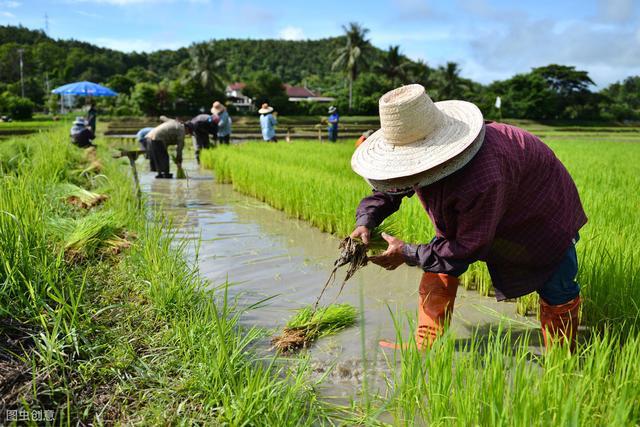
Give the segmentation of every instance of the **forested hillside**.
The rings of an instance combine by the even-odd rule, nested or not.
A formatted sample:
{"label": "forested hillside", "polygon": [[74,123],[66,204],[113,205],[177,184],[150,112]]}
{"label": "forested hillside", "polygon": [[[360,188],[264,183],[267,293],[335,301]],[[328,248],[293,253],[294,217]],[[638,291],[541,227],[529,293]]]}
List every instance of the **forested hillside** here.
{"label": "forested hillside", "polygon": [[[246,92],[258,102],[269,101],[282,112],[293,114],[322,114],[326,106],[288,103],[282,87],[283,83],[306,86],[322,94],[335,97],[338,108],[356,114],[377,114],[377,98],[386,91],[401,84],[418,83],[425,85],[433,99],[463,99],[477,103],[487,116],[537,119],[640,120],[640,77],[630,77],[598,92],[593,91],[594,84],[587,72],[568,66],[553,64],[486,85],[463,78],[458,64],[451,62],[438,67],[411,60],[402,54],[400,46],[391,46],[386,51],[373,46],[367,39],[368,29],[353,23],[344,27],[344,35],[327,39],[298,41],[276,40],[230,39],[199,42],[176,50],[125,53],[74,40],[58,40],[50,38],[43,31],[11,26],[0,26],[0,113],[21,116],[34,109],[55,111],[58,99],[50,94],[51,89],[69,82],[84,80],[105,84],[120,93],[116,99],[100,99],[101,108],[112,114],[127,115],[168,113],[190,114],[210,104],[212,99],[223,99],[225,85],[234,81],[247,82]],[[499,112],[494,106],[497,95],[502,98],[502,108]],[[20,50],[23,58],[23,86],[20,77]]]}

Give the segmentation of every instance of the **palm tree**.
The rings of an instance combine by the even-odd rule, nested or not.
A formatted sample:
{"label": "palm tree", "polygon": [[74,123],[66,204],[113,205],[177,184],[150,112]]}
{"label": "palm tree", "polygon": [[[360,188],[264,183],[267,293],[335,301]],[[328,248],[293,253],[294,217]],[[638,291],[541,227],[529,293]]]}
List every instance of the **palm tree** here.
{"label": "palm tree", "polygon": [[418,60],[414,62],[410,62],[407,68],[406,73],[406,83],[417,83],[422,85],[426,88],[429,93],[434,89],[431,87],[432,83],[432,79],[431,75],[433,70],[429,67],[425,61],[421,60]]}
{"label": "palm tree", "polygon": [[399,52],[399,45],[390,46],[386,54],[383,58],[380,64],[376,65],[376,70],[387,77],[391,82],[393,87],[395,88],[399,82],[403,83],[407,81],[407,74],[410,64]]}
{"label": "palm tree", "polygon": [[346,45],[336,50],[336,58],[332,65],[333,70],[342,68],[346,75],[349,82],[349,108],[351,111],[352,105],[353,83],[362,69],[366,68],[368,64],[368,55],[372,49],[368,39],[365,38],[369,30],[356,23],[352,22],[347,26],[343,26],[346,39]]}
{"label": "palm tree", "polygon": [[462,97],[463,93],[467,86],[459,74],[460,73],[460,69],[457,63],[453,62],[449,62],[444,66],[440,66],[438,71],[439,71],[441,82],[441,87],[439,91],[440,97],[442,99],[459,99]]}
{"label": "palm tree", "polygon": [[224,59],[218,57],[210,45],[202,43],[192,45],[189,49],[190,58],[186,70],[186,80],[190,81],[195,80],[200,84],[202,88],[209,89],[219,89],[224,85],[223,80],[226,76],[226,69]]}

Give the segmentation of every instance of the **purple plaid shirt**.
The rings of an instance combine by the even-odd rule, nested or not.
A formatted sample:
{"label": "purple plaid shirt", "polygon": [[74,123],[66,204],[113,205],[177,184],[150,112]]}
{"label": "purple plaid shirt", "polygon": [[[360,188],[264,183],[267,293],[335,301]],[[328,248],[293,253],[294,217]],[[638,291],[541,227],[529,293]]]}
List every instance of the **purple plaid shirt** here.
{"label": "purple plaid shirt", "polygon": [[428,244],[405,244],[404,253],[406,263],[429,272],[459,275],[472,263],[479,260],[487,263],[498,300],[521,296],[537,290],[549,279],[580,229],[587,221],[575,184],[566,169],[549,148],[536,137],[521,129],[500,123],[487,123],[484,143],[474,158],[462,169],[439,181],[401,196],[375,192],[361,201],[356,214],[356,224],[374,228],[399,208],[402,198],[417,194],[436,230],[436,237]]}

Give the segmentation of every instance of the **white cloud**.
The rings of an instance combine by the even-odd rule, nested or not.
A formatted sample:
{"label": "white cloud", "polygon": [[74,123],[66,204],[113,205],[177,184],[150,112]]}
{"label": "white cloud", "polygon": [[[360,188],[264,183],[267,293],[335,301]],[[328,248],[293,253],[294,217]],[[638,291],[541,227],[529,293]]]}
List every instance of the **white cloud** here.
{"label": "white cloud", "polygon": [[100,15],[84,11],[76,10],[75,13],[86,17],[97,18],[101,17],[100,16]]}
{"label": "white cloud", "polygon": [[[106,4],[120,6],[126,6],[140,4],[169,3],[174,3],[179,0],[67,0],[67,3],[85,3],[102,4]],[[188,3],[200,3],[202,4],[211,2],[208,0],[187,0]]]}
{"label": "white cloud", "polygon": [[427,4],[427,0],[393,0],[394,9],[398,12],[398,16],[406,20],[418,20],[428,18],[432,18],[434,15],[434,10]]}
{"label": "white cloud", "polygon": [[607,20],[619,22],[630,20],[634,14],[634,0],[598,0],[599,15]]}
{"label": "white cloud", "polygon": [[283,28],[279,32],[279,37],[286,40],[301,40],[305,38],[304,32],[302,28],[292,26],[288,26]]}
{"label": "white cloud", "polygon": [[12,9],[21,6],[21,3],[16,1],[8,0],[4,0],[6,1],[0,1],[0,8],[7,8]]}
{"label": "white cloud", "polygon": [[16,18],[16,16],[10,12],[4,11],[0,11],[0,16],[13,19],[14,18]]}
{"label": "white cloud", "polygon": [[189,44],[186,42],[166,42],[143,39],[120,39],[100,37],[98,38],[87,40],[91,43],[104,47],[120,51],[127,52],[137,51],[138,52],[148,52],[166,49],[176,49]]}
{"label": "white cloud", "polygon": [[[472,59],[494,74],[527,72],[534,67],[555,63],[570,65],[590,72],[594,81],[601,86],[623,78],[640,69],[640,39],[636,31],[622,26],[593,25],[586,21],[574,21],[558,25],[552,20],[528,20],[515,23],[501,30],[497,28],[478,37],[470,43]],[[539,31],[543,28],[548,31]]]}

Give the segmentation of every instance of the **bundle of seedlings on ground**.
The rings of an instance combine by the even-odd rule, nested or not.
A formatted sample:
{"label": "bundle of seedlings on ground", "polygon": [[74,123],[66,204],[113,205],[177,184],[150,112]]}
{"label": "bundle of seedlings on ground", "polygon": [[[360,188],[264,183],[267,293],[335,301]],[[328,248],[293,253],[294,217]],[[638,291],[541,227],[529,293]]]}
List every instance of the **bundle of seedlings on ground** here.
{"label": "bundle of seedlings on ground", "polygon": [[272,344],[275,349],[282,353],[289,353],[303,348],[307,348],[312,342],[324,336],[329,335],[355,324],[357,316],[357,311],[355,307],[347,304],[335,304],[315,309],[310,307],[306,307],[298,311],[294,317],[288,322],[283,331],[283,334],[272,339]]}
{"label": "bundle of seedlings on ground", "polygon": [[54,191],[58,198],[69,204],[80,208],[87,209],[98,205],[108,199],[107,195],[92,192],[70,183],[63,183],[57,185]]}
{"label": "bundle of seedlings on ground", "polygon": [[62,242],[66,261],[78,263],[93,257],[99,257],[116,255],[125,249],[130,247],[132,236],[111,212],[98,212],[78,219],[64,218],[56,218],[50,221],[52,230]]}

